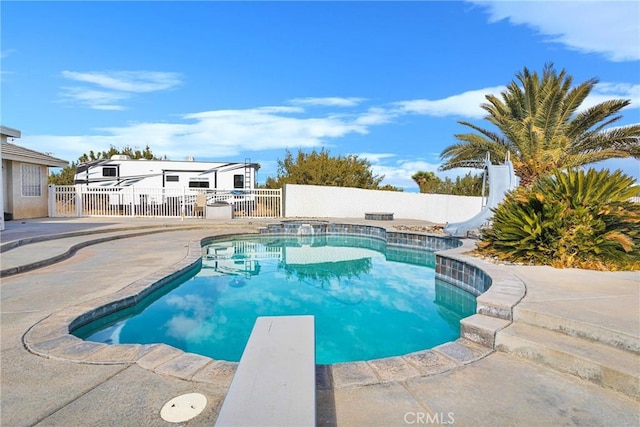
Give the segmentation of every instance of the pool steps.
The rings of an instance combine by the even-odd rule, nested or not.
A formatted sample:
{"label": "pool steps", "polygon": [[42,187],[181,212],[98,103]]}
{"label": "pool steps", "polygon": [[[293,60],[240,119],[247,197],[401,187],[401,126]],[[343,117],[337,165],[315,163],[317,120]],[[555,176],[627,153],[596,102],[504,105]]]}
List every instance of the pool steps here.
{"label": "pool steps", "polygon": [[499,351],[523,358],[563,373],[571,374],[604,387],[610,388],[635,399],[640,399],[640,371],[639,366],[640,338],[617,331],[613,331],[601,326],[530,310],[518,304],[525,296],[526,288],[522,280],[499,265],[466,255],[472,248],[464,247],[469,242],[465,240],[465,245],[436,253],[437,270],[439,264],[452,265],[451,269],[440,273],[453,279],[441,278],[459,286],[469,276],[464,273],[472,270],[471,266],[478,268],[491,278],[492,283],[486,291],[477,297],[477,314],[461,320],[461,337]]}
{"label": "pool steps", "polygon": [[589,340],[569,335],[562,332],[550,330],[542,327],[519,322],[515,322],[500,332],[496,339],[496,349],[534,362],[554,369],[558,371],[574,375],[586,380],[617,391],[635,399],[640,399],[640,378],[638,354],[599,342]]}

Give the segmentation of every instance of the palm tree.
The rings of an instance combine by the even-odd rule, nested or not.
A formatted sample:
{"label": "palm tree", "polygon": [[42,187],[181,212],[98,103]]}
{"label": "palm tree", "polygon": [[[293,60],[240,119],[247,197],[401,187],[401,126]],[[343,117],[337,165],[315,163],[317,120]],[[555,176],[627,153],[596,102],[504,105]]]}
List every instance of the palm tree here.
{"label": "palm tree", "polygon": [[421,193],[434,193],[441,182],[441,180],[436,176],[434,172],[418,171],[411,177],[418,185]]}
{"label": "palm tree", "polygon": [[465,121],[458,122],[478,132],[454,135],[460,142],[444,149],[441,154],[442,163],[441,170],[463,167],[482,167],[488,151],[493,161],[501,161],[510,152],[516,175],[520,177],[521,185],[529,185],[537,176],[547,174],[554,169],[563,169],[580,166],[608,159],[629,157],[640,158],[640,124],[617,127],[610,127],[622,117],[618,112],[630,104],[630,100],[616,99],[602,102],[590,108],[580,110],[581,105],[598,82],[598,78],[592,78],[572,88],[573,78],[563,70],[558,74],[552,64],[545,64],[541,78],[536,72],[532,73],[525,67],[502,93],[501,98],[491,95],[485,96],[488,102],[480,106],[489,114],[484,118],[497,128],[498,132],[485,129]]}

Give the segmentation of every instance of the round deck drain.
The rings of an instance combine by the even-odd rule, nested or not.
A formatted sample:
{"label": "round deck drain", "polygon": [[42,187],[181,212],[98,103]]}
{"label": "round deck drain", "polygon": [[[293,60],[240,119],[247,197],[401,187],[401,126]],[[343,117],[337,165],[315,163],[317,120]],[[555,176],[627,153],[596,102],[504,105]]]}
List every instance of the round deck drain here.
{"label": "round deck drain", "polygon": [[207,404],[207,400],[204,395],[197,393],[190,393],[175,397],[166,403],[163,407],[160,414],[164,421],[176,423],[187,421],[197,416],[203,411]]}

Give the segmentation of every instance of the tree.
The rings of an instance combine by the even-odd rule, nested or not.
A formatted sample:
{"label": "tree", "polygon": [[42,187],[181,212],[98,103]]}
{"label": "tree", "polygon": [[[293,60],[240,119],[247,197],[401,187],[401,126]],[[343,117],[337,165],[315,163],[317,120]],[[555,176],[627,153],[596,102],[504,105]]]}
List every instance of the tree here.
{"label": "tree", "polygon": [[[450,191],[445,194],[479,196],[483,195],[483,181],[484,179],[483,174],[473,175],[469,172],[463,177],[458,176],[452,186]],[[485,195],[489,190],[488,183],[485,183]]]}
{"label": "tree", "polygon": [[361,159],[356,155],[331,157],[329,151],[323,149],[319,152],[313,151],[307,154],[299,150],[295,157],[287,150],[284,160],[278,160],[278,172],[276,178],[268,177],[265,183],[265,188],[281,188],[285,184],[319,185],[345,187],[352,187],[368,189],[378,189],[380,184],[384,177],[372,174],[370,163],[365,159]]}
{"label": "tree", "polygon": [[640,204],[631,202],[630,198],[640,194],[640,186],[635,184],[635,179],[618,170],[612,173],[607,170],[597,171],[593,168],[587,171],[570,169],[566,171],[555,170],[552,174],[540,177],[529,187],[521,187],[508,195],[495,211],[492,227],[483,231],[482,240],[478,245],[480,252],[501,259],[526,263],[545,264],[563,268],[567,267],[612,270],[620,269],[637,270],[640,266]]}
{"label": "tree", "polygon": [[[472,175],[470,171],[462,178],[458,176],[454,182],[448,176],[443,180],[435,175],[435,173],[431,172],[418,171],[411,177],[418,185],[421,193],[446,194],[458,195],[477,196],[482,195],[482,184],[483,178],[482,174],[478,175]],[[487,191],[488,187],[484,189]]]}
{"label": "tree", "polygon": [[86,152],[78,158],[80,163],[103,159],[109,159],[114,155],[126,155],[133,159],[161,160],[161,158],[154,156],[148,145],[146,145],[144,150],[135,149],[129,146],[119,149],[114,146],[110,146],[109,150],[96,153],[92,150],[87,154]]}
{"label": "tree", "polygon": [[392,191],[401,192],[405,191],[403,189],[389,184],[385,184],[385,185],[379,187],[378,190],[385,191]]}
{"label": "tree", "polygon": [[73,185],[77,166],[77,163],[71,161],[71,164],[61,169],[59,173],[52,172],[48,177],[48,184],[61,185]]}
{"label": "tree", "polygon": [[622,116],[617,113],[632,102],[627,99],[616,99],[605,101],[586,109],[579,109],[598,82],[597,78],[590,79],[572,88],[573,79],[564,69],[558,74],[552,64],[546,64],[541,76],[524,68],[501,94],[501,98],[491,95],[486,96],[487,103],[480,105],[489,114],[484,118],[496,127],[497,131],[488,130],[465,121],[458,122],[477,132],[454,135],[460,142],[443,149],[441,159],[445,160],[441,170],[463,167],[481,167],[488,151],[493,162],[500,162],[510,153],[516,175],[520,177],[522,185],[529,186],[538,176],[548,174],[551,170],[572,168],[608,159],[629,157],[640,158],[640,124],[612,127]]}
{"label": "tree", "polygon": [[420,193],[436,193],[441,186],[442,182],[440,178],[436,176],[434,172],[417,171],[411,178],[419,185]]}
{"label": "tree", "polygon": [[77,166],[82,163],[104,159],[109,159],[114,155],[122,154],[127,155],[132,159],[162,160],[154,155],[148,145],[147,145],[144,150],[134,149],[129,146],[126,146],[121,149],[111,146],[109,150],[95,153],[92,149],[89,153],[84,153],[78,158],[78,162],[72,162],[70,165],[63,168],[57,173],[53,173],[48,176],[48,183],[56,185],[73,185]]}

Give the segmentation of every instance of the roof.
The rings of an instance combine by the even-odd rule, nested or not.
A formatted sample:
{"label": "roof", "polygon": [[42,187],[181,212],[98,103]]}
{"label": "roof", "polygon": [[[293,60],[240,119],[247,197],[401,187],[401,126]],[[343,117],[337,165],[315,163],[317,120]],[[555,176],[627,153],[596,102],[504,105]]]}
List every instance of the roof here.
{"label": "roof", "polygon": [[[47,154],[28,149],[14,144],[3,141],[1,146],[2,156],[3,159],[18,161],[29,163],[44,165],[52,167],[63,167],[68,166],[69,162],[65,160],[54,157]],[[2,131],[4,132],[5,128],[3,127]]]}
{"label": "roof", "polygon": [[19,138],[21,137],[21,133],[19,130],[1,125],[0,126],[0,134],[5,135],[9,137]]}

